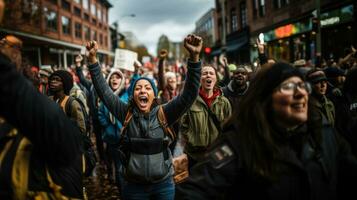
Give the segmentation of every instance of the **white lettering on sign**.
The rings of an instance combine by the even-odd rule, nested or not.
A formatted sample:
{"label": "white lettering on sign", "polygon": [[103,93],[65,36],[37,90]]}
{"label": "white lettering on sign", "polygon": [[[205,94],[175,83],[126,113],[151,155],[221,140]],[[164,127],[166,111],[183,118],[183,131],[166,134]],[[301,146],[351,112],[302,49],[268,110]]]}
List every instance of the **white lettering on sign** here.
{"label": "white lettering on sign", "polygon": [[335,24],[340,22],[340,18],[338,17],[333,17],[329,18],[326,19],[322,20],[321,21],[321,26],[325,26]]}

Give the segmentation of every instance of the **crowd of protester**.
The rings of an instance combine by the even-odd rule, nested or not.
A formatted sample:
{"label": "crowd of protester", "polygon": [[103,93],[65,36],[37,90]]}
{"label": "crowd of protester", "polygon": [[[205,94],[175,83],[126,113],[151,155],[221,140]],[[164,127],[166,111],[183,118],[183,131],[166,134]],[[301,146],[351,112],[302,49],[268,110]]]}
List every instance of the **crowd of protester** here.
{"label": "crowd of protester", "polygon": [[[330,60],[314,64],[302,59],[292,63],[282,62],[266,56],[264,44],[257,42],[259,57],[257,66],[245,63],[230,63],[225,56],[210,63],[200,61],[203,40],[197,35],[188,35],[183,42],[188,54],[187,63],[179,65],[168,60],[168,50],[161,50],[155,68],[146,68],[137,61],[133,64],[134,72],[100,65],[97,56],[98,45],[95,40],[86,43],[87,55],[77,55],[72,66],[68,68],[48,67],[34,67],[21,51],[24,42],[12,34],[0,39],[0,199],[86,199],[91,195],[86,192],[83,179],[92,176],[94,167],[103,167],[107,177],[115,187],[119,188],[121,199],[308,199],[342,199],[348,197],[356,197],[354,190],[357,178],[357,85],[357,51],[352,45],[344,56],[336,61]],[[176,183],[174,160],[181,155],[187,155],[186,160],[188,175]]]}

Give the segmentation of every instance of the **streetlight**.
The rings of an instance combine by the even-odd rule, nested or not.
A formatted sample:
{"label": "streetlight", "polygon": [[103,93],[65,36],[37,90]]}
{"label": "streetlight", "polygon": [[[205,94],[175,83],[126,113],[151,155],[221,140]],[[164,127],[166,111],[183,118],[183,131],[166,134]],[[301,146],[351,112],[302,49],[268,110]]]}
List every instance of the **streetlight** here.
{"label": "streetlight", "polygon": [[[124,38],[125,37],[121,34],[119,32],[120,28],[119,30],[120,25],[119,27],[119,22],[120,22],[126,17],[131,17],[133,18],[137,16],[134,14],[127,14],[122,16],[117,20],[113,23],[113,25],[115,29],[116,34],[114,39],[116,42],[115,48],[116,47],[120,47],[124,46],[119,43],[122,42],[123,42]],[[120,32],[122,32],[121,30]]]}
{"label": "streetlight", "polygon": [[124,18],[129,17],[133,18],[137,16],[134,14],[126,14],[128,15],[124,15],[122,16],[112,24],[118,29],[120,28],[120,26],[119,22],[121,22]]}

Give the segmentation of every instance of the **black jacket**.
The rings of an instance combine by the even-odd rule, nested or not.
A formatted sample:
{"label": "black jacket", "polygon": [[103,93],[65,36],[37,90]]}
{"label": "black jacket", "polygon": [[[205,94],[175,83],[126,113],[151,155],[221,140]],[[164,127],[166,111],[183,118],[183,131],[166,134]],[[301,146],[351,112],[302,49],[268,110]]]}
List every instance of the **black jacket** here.
{"label": "black jacket", "polygon": [[270,199],[274,200],[303,199],[309,199],[313,200],[324,199],[344,199],[347,195],[351,195],[351,199],[355,199],[357,195],[351,188],[355,187],[357,178],[357,163],[356,158],[352,157],[348,150],[336,137],[332,128],[328,125],[323,128],[321,150],[315,146],[311,136],[309,134],[307,140],[300,145],[301,152],[297,153],[295,149],[290,145],[282,146],[282,153],[277,161],[282,169],[284,169],[284,173],[274,182],[255,176],[249,176],[239,160],[239,148],[237,140],[237,129],[235,129],[225,132],[211,148],[207,153],[207,157],[205,161],[200,163],[195,166],[188,181],[178,186],[176,192],[176,199]]}
{"label": "black jacket", "polygon": [[[29,180],[29,190],[36,191],[48,190],[48,186],[42,178],[44,171],[36,169],[43,169],[46,165],[55,184],[62,186],[62,194],[70,197],[83,198],[82,189],[81,142],[80,131],[72,121],[68,119],[58,105],[37,91],[28,80],[16,71],[14,66],[12,66],[4,56],[0,54],[0,115],[4,118],[6,122],[0,124],[0,153],[4,151],[4,144],[8,138],[6,135],[10,129],[15,128],[19,131],[16,137],[26,137],[32,144]],[[11,179],[9,175],[12,171],[11,165],[13,158],[6,155],[6,162],[2,163],[0,170],[0,199],[7,199],[11,193]]]}

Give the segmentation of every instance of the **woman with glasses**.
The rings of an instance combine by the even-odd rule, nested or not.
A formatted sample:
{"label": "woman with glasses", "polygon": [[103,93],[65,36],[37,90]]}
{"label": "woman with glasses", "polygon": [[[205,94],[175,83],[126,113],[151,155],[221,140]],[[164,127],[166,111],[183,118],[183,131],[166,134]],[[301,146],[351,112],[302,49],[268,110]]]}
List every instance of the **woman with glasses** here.
{"label": "woman with glasses", "polygon": [[283,63],[277,63],[260,70],[252,81],[248,90],[239,105],[237,110],[226,127],[225,131],[217,141],[206,153],[205,161],[198,163],[193,169],[188,181],[178,186],[175,199],[272,199],[276,200],[283,199],[342,199],[348,194],[355,198],[357,193],[349,193],[356,184],[357,172],[357,162],[345,144],[335,133],[329,123],[323,122],[309,121],[309,94],[311,90],[310,85],[304,81],[302,74],[290,65]]}

